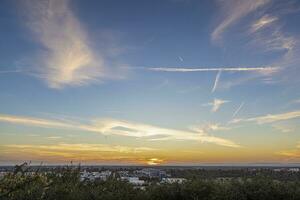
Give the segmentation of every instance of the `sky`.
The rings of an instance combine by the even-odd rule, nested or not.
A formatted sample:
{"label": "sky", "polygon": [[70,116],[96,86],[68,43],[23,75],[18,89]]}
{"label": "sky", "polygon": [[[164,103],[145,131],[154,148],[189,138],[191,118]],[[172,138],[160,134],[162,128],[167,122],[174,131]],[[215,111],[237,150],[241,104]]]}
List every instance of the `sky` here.
{"label": "sky", "polygon": [[296,0],[160,0],[130,0],[126,1],[108,0],[1,0],[0,8],[0,165],[19,164],[28,160],[35,164],[66,164],[72,162],[86,164],[115,165],[190,165],[213,164],[298,163],[300,159],[300,27],[300,2]]}

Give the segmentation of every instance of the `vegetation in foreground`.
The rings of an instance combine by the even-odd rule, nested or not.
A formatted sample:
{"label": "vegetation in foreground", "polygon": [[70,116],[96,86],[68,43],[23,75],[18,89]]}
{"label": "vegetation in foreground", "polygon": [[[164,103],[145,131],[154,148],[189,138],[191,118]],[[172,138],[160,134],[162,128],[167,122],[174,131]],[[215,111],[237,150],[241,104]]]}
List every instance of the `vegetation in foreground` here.
{"label": "vegetation in foreground", "polygon": [[37,172],[29,175],[21,168],[17,168],[13,173],[6,174],[0,181],[0,200],[10,200],[55,199],[74,200],[81,199],[86,200],[90,199],[115,200],[119,199],[126,200],[178,200],[182,199],[201,200],[300,200],[300,181],[296,180],[278,181],[270,177],[262,176],[256,176],[252,178],[247,178],[229,179],[225,181],[219,181],[216,179],[207,179],[193,178],[181,184],[177,183],[169,184],[162,184],[154,183],[142,189],[136,188],[132,185],[124,181],[111,177],[106,181],[80,181],[80,172],[79,168],[69,168],[67,167],[58,172],[41,173]]}

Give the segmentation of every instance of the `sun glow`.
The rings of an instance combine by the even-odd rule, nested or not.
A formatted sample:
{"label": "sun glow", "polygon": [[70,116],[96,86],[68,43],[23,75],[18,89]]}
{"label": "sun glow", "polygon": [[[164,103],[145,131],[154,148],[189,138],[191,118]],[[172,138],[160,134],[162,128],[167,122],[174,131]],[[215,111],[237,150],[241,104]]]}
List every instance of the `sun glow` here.
{"label": "sun glow", "polygon": [[152,158],[148,160],[147,163],[148,165],[152,165],[153,166],[161,164],[163,161],[163,160],[156,158]]}

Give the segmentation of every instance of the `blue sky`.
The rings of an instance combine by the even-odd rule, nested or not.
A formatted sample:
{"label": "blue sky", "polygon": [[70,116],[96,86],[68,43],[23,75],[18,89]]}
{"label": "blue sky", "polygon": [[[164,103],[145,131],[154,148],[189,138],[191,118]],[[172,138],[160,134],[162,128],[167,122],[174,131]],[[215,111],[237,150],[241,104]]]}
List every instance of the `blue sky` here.
{"label": "blue sky", "polygon": [[[92,0],[85,1],[71,0],[35,0],[13,1],[3,0],[0,4],[0,132],[0,163],[9,164],[30,160],[34,162],[65,163],[71,160],[85,163],[152,164],[242,163],[247,162],[298,162],[300,157],[299,129],[300,105],[299,33],[300,5],[298,1],[260,0],[248,1],[244,0],[212,1],[180,0],[140,1]],[[181,153],[175,154],[179,147]]]}

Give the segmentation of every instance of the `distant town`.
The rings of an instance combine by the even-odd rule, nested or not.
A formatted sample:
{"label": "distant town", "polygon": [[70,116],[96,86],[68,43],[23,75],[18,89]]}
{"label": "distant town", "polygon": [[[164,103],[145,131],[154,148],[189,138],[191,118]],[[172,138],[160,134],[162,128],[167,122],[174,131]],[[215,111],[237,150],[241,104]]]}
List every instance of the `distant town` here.
{"label": "distant town", "polygon": [[[202,178],[207,179],[214,179],[218,181],[223,181],[230,180],[234,178],[248,177],[255,176],[259,174],[268,174],[274,176],[282,174],[285,175],[289,174],[291,175],[300,173],[300,167],[293,167],[261,166],[252,167],[240,166],[207,166],[197,167],[159,166],[155,167],[137,166],[79,166],[74,165],[70,166],[29,166],[27,164],[18,166],[16,166],[22,168],[26,176],[34,175],[37,173],[43,174],[52,173],[60,173],[61,170],[67,168],[78,168],[80,171],[80,181],[106,181],[110,178],[127,182],[138,188],[142,189],[149,184],[161,184],[165,183],[168,184],[177,183],[181,184],[191,178],[191,173],[193,177],[201,175]],[[0,166],[0,179],[6,175],[13,172],[16,168],[15,166]],[[286,176],[287,179],[290,176]]]}
{"label": "distant town", "polygon": [[0,166],[0,199],[6,200],[51,199],[70,199],[74,200],[81,199],[113,199],[144,200],[189,199],[238,200],[242,199],[261,200],[275,199],[286,200],[296,200],[300,199],[300,169],[297,165],[283,166],[280,165],[276,166],[83,166],[79,165],[51,166],[44,165],[38,166],[33,166],[24,162],[23,164],[14,166]]}

